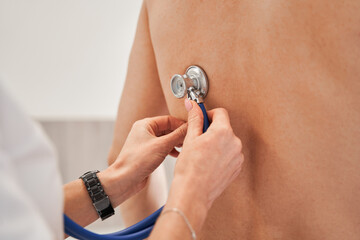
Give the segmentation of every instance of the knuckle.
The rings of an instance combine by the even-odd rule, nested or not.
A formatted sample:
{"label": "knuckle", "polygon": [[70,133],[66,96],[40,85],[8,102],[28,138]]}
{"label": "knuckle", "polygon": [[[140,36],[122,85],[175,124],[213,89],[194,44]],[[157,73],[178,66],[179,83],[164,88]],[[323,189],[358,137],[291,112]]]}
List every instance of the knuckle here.
{"label": "knuckle", "polygon": [[217,108],[216,111],[220,114],[225,115],[226,114],[227,116],[228,113],[226,109],[224,108]]}
{"label": "knuckle", "polygon": [[223,125],[219,126],[217,126],[212,129],[214,129],[214,133],[217,135],[219,135],[223,133],[225,129]]}
{"label": "knuckle", "polygon": [[235,139],[237,140],[235,140],[237,148],[239,149],[240,152],[242,148],[243,147],[242,142],[239,138],[235,136]]}
{"label": "knuckle", "polygon": [[147,117],[148,118],[145,118],[141,120],[140,121],[139,119],[140,123],[145,124],[149,124],[151,122],[151,118]]}
{"label": "knuckle", "polygon": [[232,131],[231,127],[224,125],[223,125],[217,128],[217,134],[221,136],[226,136],[224,137],[228,136],[234,132]]}
{"label": "knuckle", "polygon": [[137,128],[141,128],[145,126],[149,125],[150,120],[149,118],[145,118],[145,119],[138,120],[133,123],[132,128],[133,129]]}
{"label": "knuckle", "polygon": [[141,121],[143,120],[138,120],[134,122],[132,126],[134,128],[141,125],[142,124]]}
{"label": "knuckle", "polygon": [[181,136],[186,136],[187,132],[187,127],[183,126],[185,127],[179,127],[178,134]]}

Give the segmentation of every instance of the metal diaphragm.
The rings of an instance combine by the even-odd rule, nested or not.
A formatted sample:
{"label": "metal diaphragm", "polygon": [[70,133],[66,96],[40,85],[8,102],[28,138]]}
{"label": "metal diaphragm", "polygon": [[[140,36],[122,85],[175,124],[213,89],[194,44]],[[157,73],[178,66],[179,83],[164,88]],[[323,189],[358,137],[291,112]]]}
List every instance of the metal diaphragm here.
{"label": "metal diaphragm", "polygon": [[184,77],[178,74],[176,74],[172,77],[171,82],[171,89],[173,94],[178,98],[182,98],[186,95],[187,91],[186,83]]}
{"label": "metal diaphragm", "polygon": [[188,90],[191,88],[195,89],[197,93],[200,97],[204,99],[206,96],[208,92],[209,86],[207,77],[204,70],[198,66],[189,66],[184,75],[175,74],[171,79],[170,85],[171,87],[172,93],[178,98],[182,98],[186,95]]}

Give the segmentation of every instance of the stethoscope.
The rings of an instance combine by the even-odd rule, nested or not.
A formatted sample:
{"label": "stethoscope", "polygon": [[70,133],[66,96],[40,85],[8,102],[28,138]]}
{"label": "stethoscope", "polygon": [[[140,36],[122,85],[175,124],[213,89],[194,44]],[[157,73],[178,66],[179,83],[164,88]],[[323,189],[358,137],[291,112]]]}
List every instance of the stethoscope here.
{"label": "stethoscope", "polygon": [[[66,234],[75,238],[85,240],[139,240],[147,238],[150,234],[154,226],[157,219],[160,215],[163,208],[162,207],[141,221],[123,230],[117,232],[106,234],[97,234],[85,229],[73,221],[64,214],[64,226]],[[175,74],[171,79],[170,86],[173,94],[178,98],[183,98],[186,94],[189,99],[197,102],[201,109],[204,117],[203,132],[207,130],[209,126],[209,121],[203,101],[208,93],[209,85],[205,71],[200,66],[189,66],[184,75]]]}
{"label": "stethoscope", "polygon": [[209,125],[209,121],[203,101],[207,95],[209,89],[209,85],[207,76],[205,72],[201,67],[197,66],[191,66],[187,68],[187,69],[184,75],[175,74],[171,79],[170,85],[173,95],[178,98],[183,98],[187,94],[188,99],[192,100],[198,103],[203,113],[204,118],[203,131],[204,132],[206,131]]}

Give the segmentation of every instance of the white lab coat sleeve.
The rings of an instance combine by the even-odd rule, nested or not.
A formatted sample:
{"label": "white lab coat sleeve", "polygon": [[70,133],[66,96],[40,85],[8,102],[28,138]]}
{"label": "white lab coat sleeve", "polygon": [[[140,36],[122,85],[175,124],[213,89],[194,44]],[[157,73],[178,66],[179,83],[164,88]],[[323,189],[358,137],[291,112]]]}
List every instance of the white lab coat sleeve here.
{"label": "white lab coat sleeve", "polygon": [[0,153],[0,197],[1,201],[0,206],[0,238],[3,239],[13,240],[28,239],[55,239],[54,235],[51,231],[44,219],[39,212],[37,206],[35,206],[31,198],[23,189],[23,188],[16,178],[16,170],[10,163],[8,156],[5,156],[4,153]]}
{"label": "white lab coat sleeve", "polygon": [[62,216],[63,202],[62,185],[58,167],[54,151],[50,143],[39,126],[30,119],[7,94],[2,88],[0,83],[0,239],[63,239],[63,220]]}

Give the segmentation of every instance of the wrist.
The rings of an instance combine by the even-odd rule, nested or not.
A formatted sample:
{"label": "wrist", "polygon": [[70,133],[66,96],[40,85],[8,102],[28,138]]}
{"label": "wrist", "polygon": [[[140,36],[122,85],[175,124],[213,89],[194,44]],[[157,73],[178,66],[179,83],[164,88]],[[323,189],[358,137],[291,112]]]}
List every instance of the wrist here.
{"label": "wrist", "polygon": [[175,174],[172,185],[171,186],[179,190],[176,191],[178,192],[183,191],[189,193],[191,199],[196,199],[196,201],[200,203],[205,206],[205,207],[208,211],[213,203],[209,201],[209,183],[205,182],[203,178],[198,176],[198,174],[192,174],[188,172],[180,174],[176,173]]}
{"label": "wrist", "polygon": [[100,182],[103,187],[105,192],[108,196],[112,205],[114,208],[121,204],[122,202],[126,200],[129,193],[129,191],[127,181],[128,180],[126,172],[122,169],[117,169],[111,166],[106,169],[97,173]]}
{"label": "wrist", "polygon": [[172,208],[177,208],[181,210],[186,216],[189,220],[196,233],[199,232],[202,226],[205,221],[208,211],[210,207],[206,201],[207,197],[203,195],[201,191],[187,179],[180,177],[175,177],[171,186],[169,197],[164,210]]}

